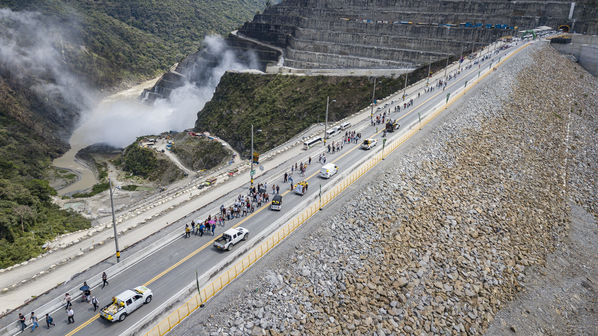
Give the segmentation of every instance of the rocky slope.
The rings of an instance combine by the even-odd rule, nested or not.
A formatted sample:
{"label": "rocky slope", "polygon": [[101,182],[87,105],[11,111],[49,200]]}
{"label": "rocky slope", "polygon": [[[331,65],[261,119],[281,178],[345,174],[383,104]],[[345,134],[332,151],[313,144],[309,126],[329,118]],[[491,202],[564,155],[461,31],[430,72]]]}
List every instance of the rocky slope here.
{"label": "rocky slope", "polygon": [[[571,218],[570,199],[596,219],[598,149],[595,140],[598,127],[598,80],[546,46],[537,46],[525,50],[496,72],[449,115],[422,141],[405,150],[405,155],[391,157],[385,169],[344,200],[325,221],[308,224],[313,230],[294,243],[295,250],[279,248],[224,293],[212,300],[204,311],[186,320],[174,333],[178,335],[212,334],[216,335],[277,334],[294,335],[480,334],[486,331],[498,312],[526,288],[526,280],[533,270],[544,265],[551,254],[568,239]],[[590,266],[589,294],[579,297],[588,308],[596,301],[596,263],[586,263],[587,254],[576,254],[582,257],[571,261]],[[560,328],[562,334],[594,334],[590,324]],[[585,321],[598,320],[596,309],[585,312]],[[566,91],[552,83],[570,83]],[[538,324],[551,325],[550,320],[538,318]],[[588,230],[596,235],[596,224]],[[568,300],[553,300],[563,305]]]}

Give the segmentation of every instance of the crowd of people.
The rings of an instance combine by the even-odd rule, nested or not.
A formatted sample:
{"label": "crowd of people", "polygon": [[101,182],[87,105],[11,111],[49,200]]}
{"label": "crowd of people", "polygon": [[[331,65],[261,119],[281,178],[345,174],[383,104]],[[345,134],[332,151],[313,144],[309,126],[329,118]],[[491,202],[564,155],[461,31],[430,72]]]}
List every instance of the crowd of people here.
{"label": "crowd of people", "polygon": [[[91,292],[91,287],[84,281],[82,287],[80,287],[81,293],[81,303],[90,304],[93,308],[94,312],[99,308],[99,301]],[[39,321],[35,312],[31,312],[28,319],[21,313],[18,314],[18,319],[22,332],[28,327],[27,320],[30,322],[31,332],[33,332],[39,325]],[[74,317],[75,313],[73,305],[73,298],[69,293],[65,293],[63,300],[65,304],[65,309],[67,320],[67,324],[75,323]],[[45,318],[46,326],[49,330],[52,326],[56,326],[54,319],[49,313],[45,313]],[[102,289],[109,284],[107,279],[108,279],[106,272],[102,272]]]}
{"label": "crowd of people", "polygon": [[[207,234],[215,235],[215,231],[217,226],[223,227],[225,222],[251,214],[265,204],[269,202],[270,198],[268,191],[267,183],[263,183],[251,188],[247,196],[238,195],[237,199],[230,206],[226,207],[222,205],[218,214],[214,215],[210,215],[204,220],[197,223],[193,221],[189,224],[185,224],[185,237],[189,238],[192,234],[200,236]],[[414,105],[414,99],[420,98],[421,94],[432,92],[436,89],[445,89],[448,82],[458,77],[461,74],[462,68],[450,72],[446,78],[436,80],[434,84],[425,86],[422,90],[417,93],[417,97],[409,98],[404,94],[401,101],[392,100],[388,109],[386,104],[382,112],[371,116],[370,120],[370,124],[378,129],[377,125],[384,125],[388,121],[392,121],[391,116],[391,112],[400,112],[402,107],[404,111]],[[335,141],[331,142],[326,145],[327,153],[320,153],[317,160],[321,164],[325,164],[327,160],[326,154],[339,152],[344,148],[344,144],[359,143],[362,137],[361,133],[354,131],[345,131],[342,141]],[[283,183],[289,183],[292,191],[294,185],[293,174],[298,173],[300,177],[304,177],[308,166],[312,160],[310,156],[307,162],[298,162],[290,166],[290,172],[288,171],[283,174]],[[474,65],[491,57],[487,55],[474,62],[470,62],[464,69],[469,69]],[[272,194],[278,194],[280,191],[280,187],[274,184],[272,186]]]}

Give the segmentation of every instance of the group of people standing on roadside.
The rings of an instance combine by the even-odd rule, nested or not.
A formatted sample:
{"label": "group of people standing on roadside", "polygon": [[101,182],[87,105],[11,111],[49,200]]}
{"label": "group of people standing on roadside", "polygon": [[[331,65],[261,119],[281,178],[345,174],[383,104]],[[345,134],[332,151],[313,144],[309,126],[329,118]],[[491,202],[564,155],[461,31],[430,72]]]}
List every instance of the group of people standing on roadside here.
{"label": "group of people standing on roadside", "polygon": [[361,133],[357,133],[356,131],[347,131],[346,133],[345,131],[344,142],[349,144],[351,143],[355,143],[356,145],[361,138]]}
{"label": "group of people standing on roadside", "polygon": [[185,232],[185,238],[189,238],[192,234],[197,235],[201,237],[205,234],[207,235],[211,233],[212,236],[214,236],[217,223],[222,223],[222,219],[216,216],[212,217],[211,214],[205,221],[196,223],[192,220],[190,225],[186,223]]}
{"label": "group of people standing on roadside", "polygon": [[[197,223],[193,220],[190,224],[185,224],[185,238],[190,238],[192,234],[202,237],[204,234],[214,236],[215,234],[216,225],[224,226],[225,221],[246,216],[254,211],[270,200],[270,196],[267,191],[267,183],[261,184],[251,187],[247,196],[238,195],[238,196],[234,203],[228,207],[221,204],[219,214],[213,215],[209,215],[203,222],[201,221]],[[272,184],[272,193],[279,193],[280,187]]]}

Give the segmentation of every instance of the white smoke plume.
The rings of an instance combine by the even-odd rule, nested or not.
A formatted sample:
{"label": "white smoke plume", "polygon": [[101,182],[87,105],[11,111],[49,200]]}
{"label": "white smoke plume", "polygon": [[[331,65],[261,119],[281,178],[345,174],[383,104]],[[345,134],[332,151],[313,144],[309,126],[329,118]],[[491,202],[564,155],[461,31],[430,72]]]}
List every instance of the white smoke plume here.
{"label": "white smoke plume", "polygon": [[15,12],[10,9],[4,8],[0,10],[0,67],[10,73],[11,79],[31,85],[31,89],[39,95],[51,97],[60,96],[68,103],[80,109],[87,109],[97,101],[97,95],[79,78],[70,71],[64,53],[65,42],[77,40],[72,34],[64,30],[62,26],[51,19],[35,12]]}
{"label": "white smoke plume", "polygon": [[218,83],[226,71],[231,70],[238,71],[258,68],[255,56],[249,64],[244,64],[238,61],[234,52],[228,47],[220,36],[209,36],[204,39],[203,44],[210,55],[217,55],[218,62],[215,67],[207,69],[210,73],[204,82],[192,83],[188,81],[183,86],[173,90],[168,99],[159,99],[150,105],[142,103],[137,100],[105,102],[84,115],[80,129],[82,140],[89,144],[103,142],[118,147],[122,147],[131,143],[139,136],[159,133],[172,130],[180,131],[194,126],[197,114],[212,97]]}
{"label": "white smoke plume", "polygon": [[105,143],[117,147],[124,147],[131,143],[139,136],[159,133],[172,130],[180,131],[194,126],[197,114],[211,98],[223,74],[229,70],[257,69],[256,56],[250,57],[250,64],[245,64],[239,61],[234,53],[219,36],[207,36],[203,43],[209,55],[218,60],[215,65],[205,69],[210,72],[204,81],[193,83],[189,82],[173,91],[168,99],[159,99],[150,105],[142,103],[136,99],[112,101],[102,100],[99,91],[88,86],[70,70],[64,55],[64,45],[77,45],[72,34],[61,29],[61,25],[53,22],[39,13],[31,12],[15,12],[9,9],[0,9],[0,67],[9,70],[12,77],[20,80],[26,78],[43,78],[45,81],[35,81],[32,88],[41,95],[59,95],[80,111],[80,120],[70,143],[79,148],[96,143]]}

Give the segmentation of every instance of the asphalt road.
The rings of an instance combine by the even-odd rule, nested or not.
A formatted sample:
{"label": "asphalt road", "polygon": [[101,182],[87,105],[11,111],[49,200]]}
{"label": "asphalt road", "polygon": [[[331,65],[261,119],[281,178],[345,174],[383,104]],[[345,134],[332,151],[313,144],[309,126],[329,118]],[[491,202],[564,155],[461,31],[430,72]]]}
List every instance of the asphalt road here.
{"label": "asphalt road", "polygon": [[[327,163],[336,163],[342,170],[350,166],[364,156],[367,152],[359,148],[361,143],[356,144],[345,144],[343,149],[336,153],[328,153],[322,144],[317,145],[261,177],[254,183],[262,183],[267,181],[269,194],[273,183],[280,185],[283,196],[282,212],[271,211],[266,204],[249,216],[226,222],[225,227],[217,227],[215,236],[193,236],[187,240],[183,238],[184,222],[174,223],[175,230],[180,230],[180,238],[153,253],[142,261],[110,279],[110,285],[104,289],[95,288],[91,291],[100,300],[100,307],[108,304],[112,297],[127,289],[140,285],[145,285],[152,289],[154,296],[152,302],[141,307],[122,322],[111,323],[101,318],[88,303],[74,302],[75,324],[67,324],[66,312],[62,309],[53,313],[56,326],[42,332],[49,335],[119,335],[123,333],[141,318],[155,309],[186,286],[195,280],[196,272],[202,275],[225,257],[227,252],[216,251],[212,246],[213,240],[226,229],[231,227],[242,226],[248,229],[251,235],[255,235],[265,229],[285,212],[302,210],[297,208],[303,197],[290,192],[289,183],[283,184],[282,174],[289,171],[291,163],[306,161],[310,155],[313,161],[307,170],[305,177],[309,184],[307,195],[317,193],[320,185],[324,186],[332,181],[320,178],[317,174],[321,166],[317,160],[319,153],[326,152]],[[448,93],[452,94],[458,89],[462,89],[467,80],[469,84],[478,77],[479,65],[474,65],[471,69],[465,70],[455,79],[449,81],[446,89],[436,88],[433,92],[422,94],[420,98],[408,97],[407,100],[414,98],[414,105],[406,110],[401,106],[401,111],[391,113],[391,119],[398,119],[401,125],[406,125],[418,119],[420,113],[422,118],[436,106],[445,102]],[[204,219],[209,214],[215,214],[220,204],[229,205],[238,194],[246,194],[246,187],[236,190],[192,214],[190,218]],[[371,126],[368,117],[361,122],[347,129],[362,133],[362,139],[372,137],[378,139],[378,147],[382,147],[382,133],[383,125]],[[503,56],[510,48],[481,63],[482,69],[491,63],[496,64],[499,56]],[[387,135],[388,140],[400,136],[406,129],[402,128]],[[296,173],[292,176],[295,183],[303,179]],[[342,137],[338,135],[328,141],[341,141]],[[45,329],[45,320],[40,316],[40,326]],[[395,106],[388,106],[392,111]]]}

